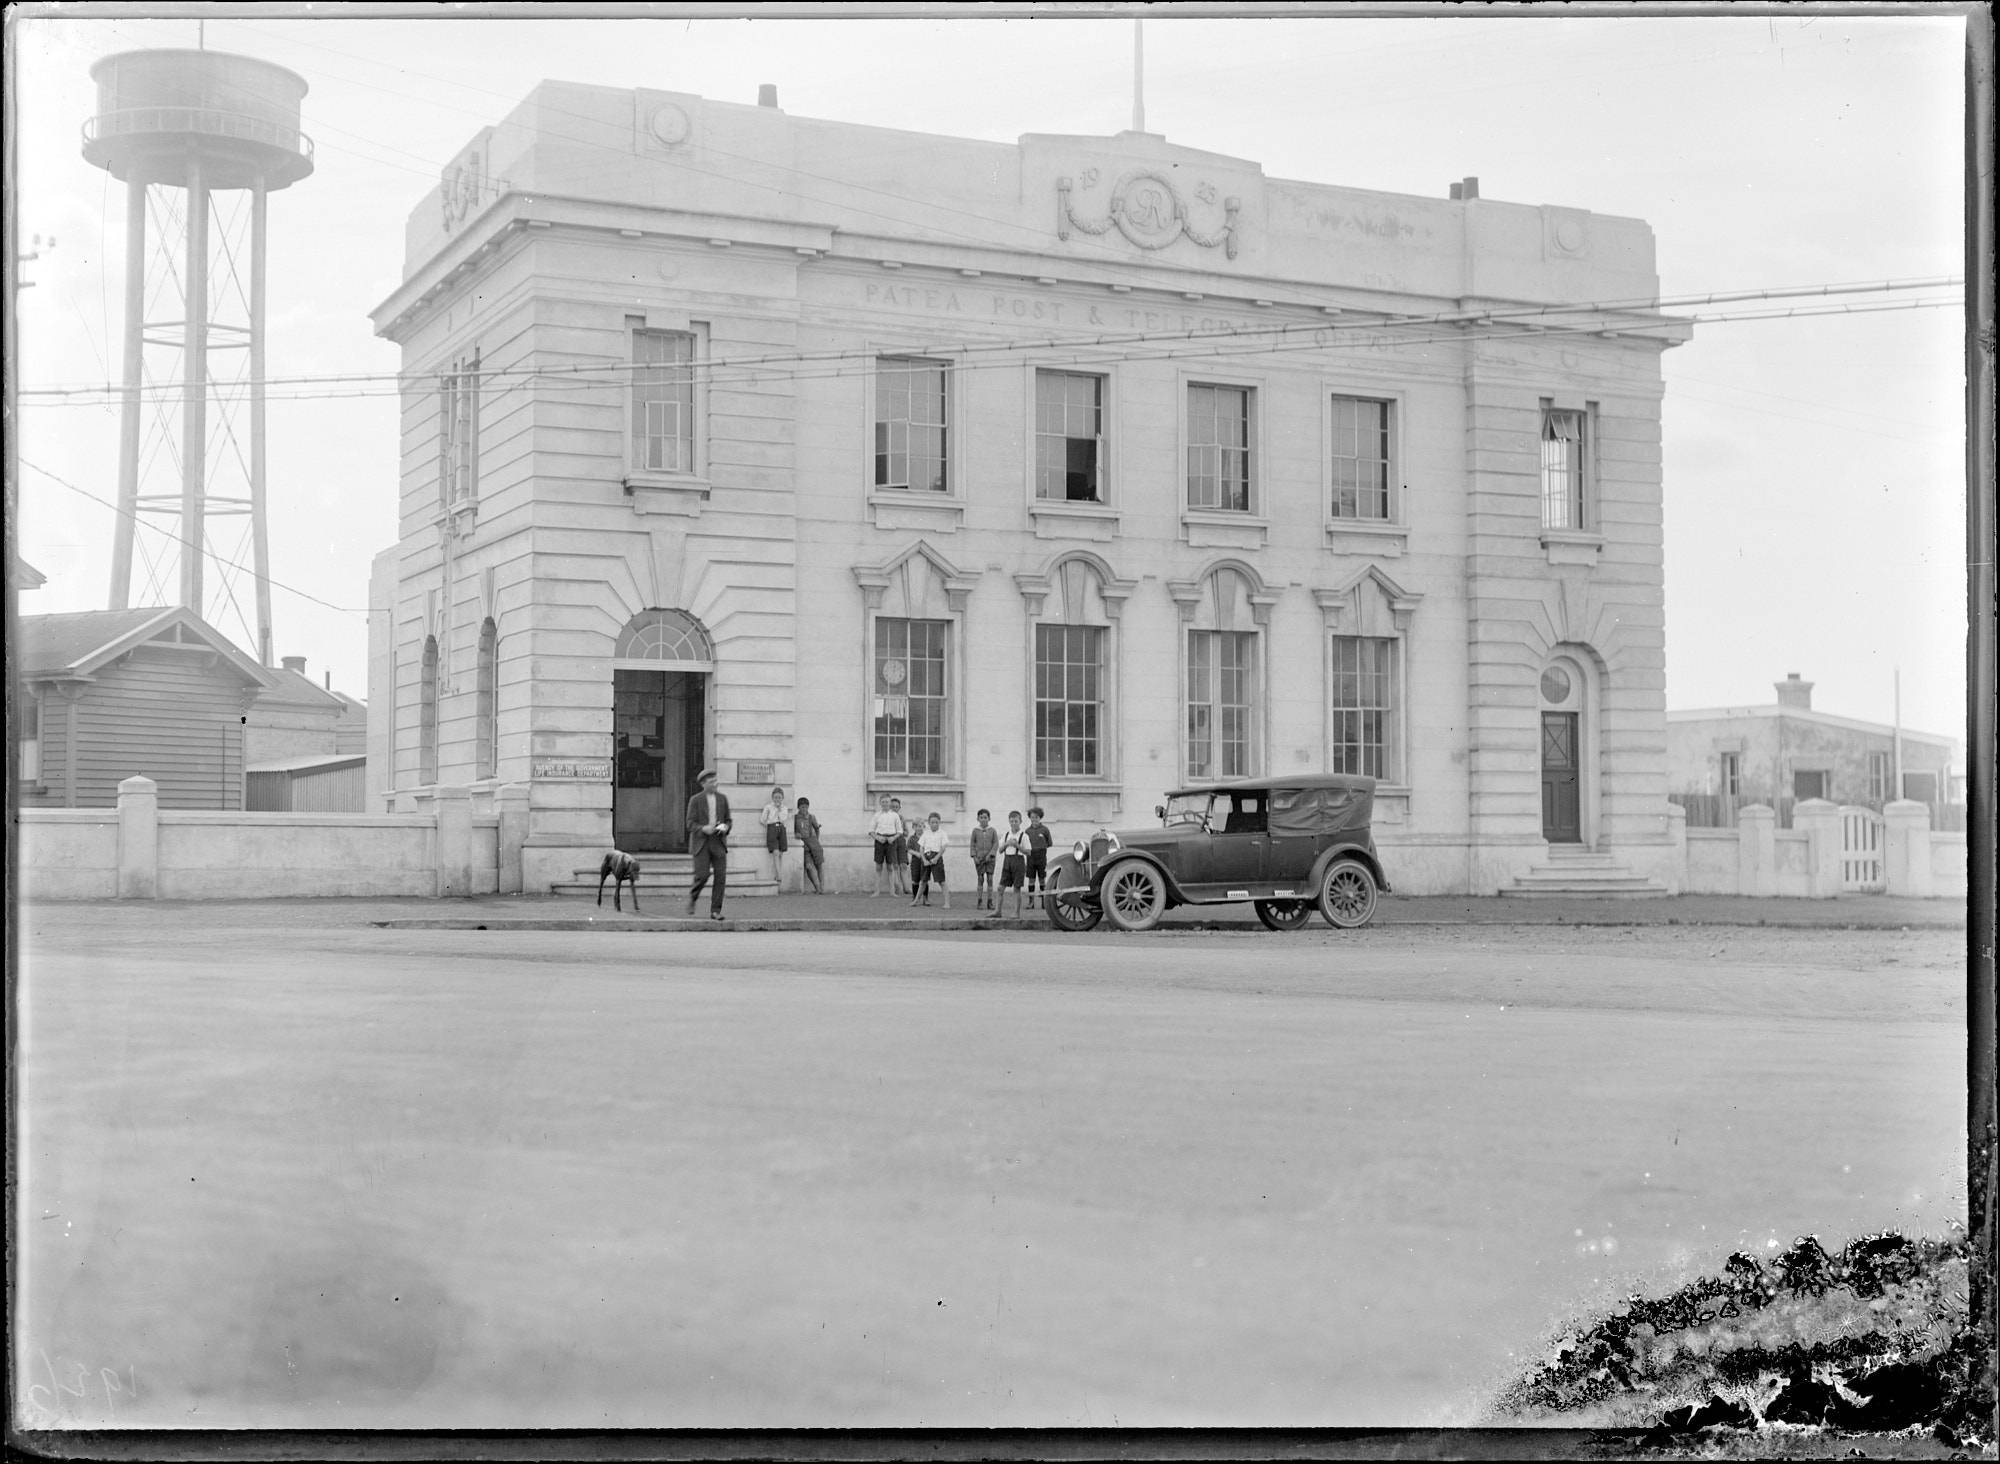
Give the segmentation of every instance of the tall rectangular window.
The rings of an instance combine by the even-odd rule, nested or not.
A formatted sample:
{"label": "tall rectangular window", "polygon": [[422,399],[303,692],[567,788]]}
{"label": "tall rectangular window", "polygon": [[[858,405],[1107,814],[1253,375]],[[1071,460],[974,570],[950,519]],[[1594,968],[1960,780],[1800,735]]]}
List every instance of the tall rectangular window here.
{"label": "tall rectangular window", "polygon": [[20,713],[18,780],[28,783],[39,783],[41,774],[40,737],[40,696],[30,693],[22,697]]}
{"label": "tall rectangular window", "polygon": [[1036,498],[1043,500],[1102,502],[1103,426],[1103,377],[1092,375],[1040,370],[1036,374]]}
{"label": "tall rectangular window", "polygon": [[947,773],[947,731],[949,704],[947,669],[948,621],[883,618],[874,621],[873,728],[873,766],[876,773],[943,776]]}
{"label": "tall rectangular window", "polygon": [[640,329],[633,332],[632,467],[642,472],[691,473],[695,472],[694,376],[694,336],[688,333]]}
{"label": "tall rectangular window", "polygon": [[456,361],[439,378],[439,485],[441,506],[446,509],[475,500],[477,491],[480,372],[479,352],[475,351],[469,356]]}
{"label": "tall rectangular window", "polygon": [[1869,800],[1878,803],[1891,799],[1892,769],[1892,755],[1888,751],[1870,752],[1868,759],[1869,775]]}
{"label": "tall rectangular window", "polygon": [[1389,779],[1393,774],[1396,730],[1395,641],[1388,638],[1337,636],[1332,640],[1332,772]]}
{"label": "tall rectangular window", "polygon": [[1188,389],[1188,507],[1248,512],[1250,507],[1252,474],[1250,440],[1251,391],[1247,388],[1192,383]]}
{"label": "tall rectangular window", "polygon": [[1331,405],[1331,517],[1349,519],[1386,520],[1390,517],[1390,406],[1389,402],[1334,396]]}
{"label": "tall rectangular window", "polygon": [[494,620],[488,618],[483,621],[478,642],[475,719],[476,727],[476,776],[482,778],[494,777],[497,769],[497,629]]}
{"label": "tall rectangular window", "polygon": [[419,782],[428,785],[437,782],[439,745],[438,722],[438,672],[439,649],[435,637],[427,637],[423,649],[420,673],[419,728]]}
{"label": "tall rectangular window", "polygon": [[1581,530],[1585,528],[1585,414],[1580,411],[1543,407],[1541,476],[1542,494],[1542,524],[1545,529]]}
{"label": "tall rectangular window", "polygon": [[1719,793],[1726,798],[1738,798],[1741,793],[1741,755],[1735,752],[1719,753]]}
{"label": "tall rectangular window", "polygon": [[945,363],[914,358],[886,357],[877,359],[875,378],[875,425],[873,485],[877,488],[943,492],[947,490],[947,368]]}
{"label": "tall rectangular window", "polygon": [[1187,769],[1189,778],[1222,778],[1246,776],[1253,774],[1253,717],[1256,693],[1255,632],[1188,631]]}
{"label": "tall rectangular window", "polygon": [[1100,731],[1102,723],[1102,686],[1103,628],[1067,625],[1037,625],[1035,629],[1035,770],[1037,778],[1092,777],[1100,774]]}

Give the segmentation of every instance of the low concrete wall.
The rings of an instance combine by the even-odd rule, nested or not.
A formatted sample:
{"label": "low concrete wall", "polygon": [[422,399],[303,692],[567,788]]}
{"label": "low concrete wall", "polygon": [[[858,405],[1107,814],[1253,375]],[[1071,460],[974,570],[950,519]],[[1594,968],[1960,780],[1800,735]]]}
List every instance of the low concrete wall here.
{"label": "low concrete wall", "polygon": [[[1682,888],[1686,893],[1829,899],[1843,892],[1842,815],[1860,810],[1842,810],[1820,799],[1799,803],[1791,830],[1776,830],[1773,810],[1758,804],[1740,809],[1737,828],[1685,829],[1684,819],[1669,817],[1683,870]],[[1898,800],[1886,808],[1880,830],[1881,890],[1896,897],[1964,900],[1966,893],[1965,835],[1931,831],[1925,805]]]}
{"label": "low concrete wall", "polygon": [[159,811],[153,780],[137,776],[121,783],[116,810],[22,810],[15,829],[22,841],[22,895],[30,900],[83,900],[113,898],[224,899],[472,895],[520,891],[520,833],[526,790],[486,786],[476,799],[465,789],[442,789],[424,812],[392,814]]}
{"label": "low concrete wall", "polygon": [[388,896],[430,896],[437,892],[436,829],[432,820],[419,815],[166,812],[159,814],[158,896],[186,900],[260,898]]}
{"label": "low concrete wall", "polygon": [[119,814],[113,809],[70,810],[20,809],[14,831],[22,846],[17,850],[21,897],[26,900],[109,899],[118,895]]}
{"label": "low concrete wall", "polygon": [[1739,894],[1739,841],[1736,829],[1688,829],[1686,837],[1686,865],[1683,882],[1683,892],[1693,894]]}

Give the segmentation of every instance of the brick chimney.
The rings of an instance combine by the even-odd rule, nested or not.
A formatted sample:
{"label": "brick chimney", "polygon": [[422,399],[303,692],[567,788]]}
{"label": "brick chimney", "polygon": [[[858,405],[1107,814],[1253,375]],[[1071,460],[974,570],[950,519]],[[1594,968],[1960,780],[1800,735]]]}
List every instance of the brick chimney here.
{"label": "brick chimney", "polygon": [[1803,710],[1811,710],[1811,694],[1814,683],[1801,680],[1797,672],[1789,672],[1786,680],[1774,683],[1779,707]]}
{"label": "brick chimney", "polygon": [[284,670],[297,674],[304,675],[307,657],[301,656],[286,656],[281,658],[281,665]]}

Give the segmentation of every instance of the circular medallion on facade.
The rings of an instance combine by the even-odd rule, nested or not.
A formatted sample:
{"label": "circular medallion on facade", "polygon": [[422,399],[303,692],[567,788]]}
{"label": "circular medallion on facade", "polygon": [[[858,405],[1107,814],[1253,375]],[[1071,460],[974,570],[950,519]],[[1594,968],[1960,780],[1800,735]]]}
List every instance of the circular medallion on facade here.
{"label": "circular medallion on facade", "polygon": [[1585,239],[1583,226],[1575,220],[1564,220],[1556,226],[1555,239],[1558,246],[1563,252],[1574,253],[1582,249]]}
{"label": "circular medallion on facade", "polygon": [[1130,175],[1120,181],[1113,198],[1113,211],[1122,232],[1140,247],[1159,248],[1179,237],[1182,226],[1180,201],[1170,182],[1158,174],[1142,172]]}
{"label": "circular medallion on facade", "polygon": [[882,673],[884,681],[891,688],[902,684],[906,676],[906,668],[902,660],[890,659],[883,664]]}
{"label": "circular medallion on facade", "polygon": [[1542,673],[1539,687],[1544,700],[1552,704],[1561,704],[1569,698],[1572,688],[1571,677],[1560,667],[1551,666]]}
{"label": "circular medallion on facade", "polygon": [[650,126],[654,139],[667,146],[676,146],[686,141],[691,132],[691,121],[685,112],[677,106],[668,103],[659,108],[653,115]]}

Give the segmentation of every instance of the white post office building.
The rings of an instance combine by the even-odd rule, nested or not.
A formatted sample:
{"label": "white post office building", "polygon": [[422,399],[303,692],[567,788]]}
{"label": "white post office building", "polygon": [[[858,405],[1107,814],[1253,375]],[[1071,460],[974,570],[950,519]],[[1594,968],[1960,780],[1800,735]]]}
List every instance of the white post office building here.
{"label": "white post office building", "polygon": [[1101,825],[1144,823],[1166,789],[1232,776],[1333,771],[1377,777],[1377,839],[1396,891],[1493,893],[1566,872],[1578,886],[1669,887],[1662,606],[1661,352],[1688,329],[1659,315],[1652,233],[1638,220],[1481,198],[1474,179],[1422,198],[1271,179],[1252,161],[1173,145],[1160,135],[1026,136],[1012,146],[841,124],[676,93],[548,83],[468,146],[408,223],[405,279],[373,317],[404,354],[399,541],[375,562],[369,707],[371,790],[384,807],[417,808],[442,785],[527,788],[524,888],[548,889],[611,848],[680,851],[692,773],[712,765],[739,812],[734,865],[762,866],[754,814],[774,783],[813,801],[836,882],[852,889],[868,857],[866,822],[881,792],[965,835],[977,811],[1043,806],[1061,841]]}

